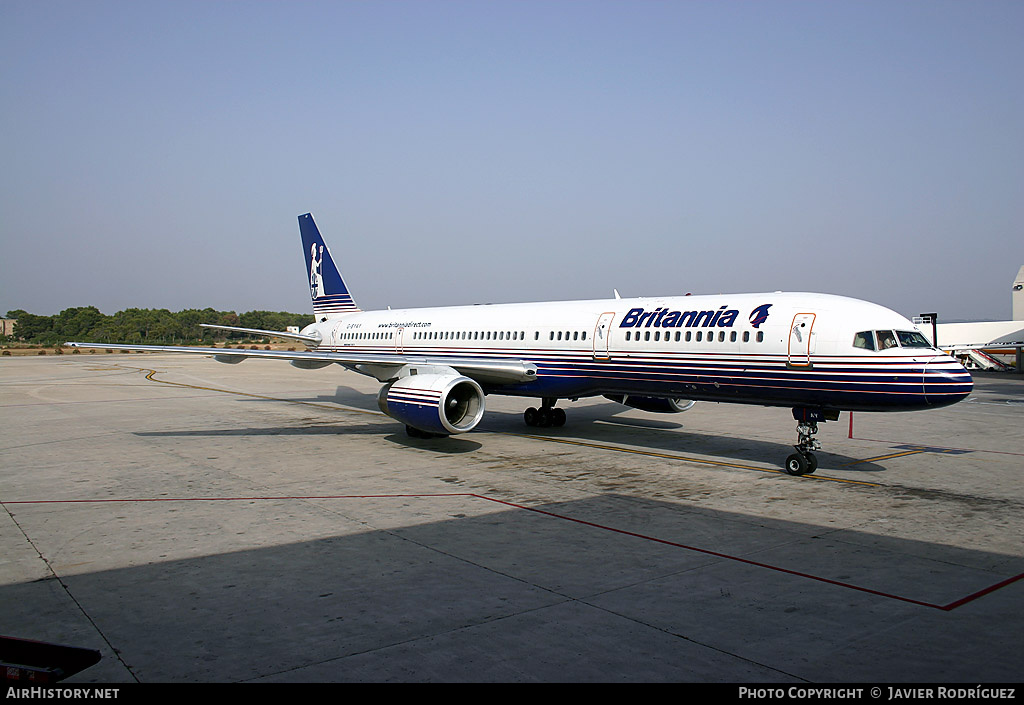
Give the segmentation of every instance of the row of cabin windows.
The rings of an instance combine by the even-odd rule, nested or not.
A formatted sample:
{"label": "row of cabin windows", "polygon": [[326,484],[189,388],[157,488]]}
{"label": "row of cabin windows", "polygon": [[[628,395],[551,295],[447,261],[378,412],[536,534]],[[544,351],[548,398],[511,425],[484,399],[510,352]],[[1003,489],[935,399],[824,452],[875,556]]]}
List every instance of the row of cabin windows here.
{"label": "row of cabin windows", "polygon": [[413,333],[413,340],[525,340],[525,331],[458,331],[454,332],[448,331],[426,331]]}
{"label": "row of cabin windows", "polygon": [[339,340],[392,340],[394,336],[394,331],[382,331],[380,332],[367,332],[345,333],[340,334]]}
{"label": "row of cabin windows", "polygon": [[[642,341],[660,341],[671,342],[673,338],[673,332],[665,330],[663,338],[661,331],[642,331],[626,331],[626,340]],[[694,338],[698,343],[705,339],[709,342],[715,342],[715,331],[708,331],[705,338],[704,332],[699,330],[695,332],[688,330],[684,332],[674,331],[674,342],[691,342]],[[737,342],[739,336],[737,331],[729,331],[729,342]],[[726,331],[719,331],[717,336],[718,342],[726,342]],[[756,342],[764,342],[764,331],[757,331],[755,338]],[[750,331],[744,331],[741,338],[744,343],[750,342]]]}
{"label": "row of cabin windows", "polygon": [[[570,333],[573,340],[586,340],[587,336],[586,332],[574,331],[564,331],[564,340],[570,340]],[[563,340],[563,331],[551,331],[549,339],[552,340],[556,340],[556,334],[557,336],[557,340]],[[539,332],[536,336],[539,337]]]}
{"label": "row of cabin windows", "polygon": [[[525,340],[526,336],[525,331],[462,331],[454,332],[433,331],[429,332],[414,332],[413,340],[448,340],[452,339],[465,340]],[[566,340],[583,341],[587,340],[587,331],[550,331],[549,340]],[[534,331],[534,340],[540,340],[540,331]]]}
{"label": "row of cabin windows", "polygon": [[[524,340],[526,336],[525,331],[471,331],[418,331],[413,333],[413,340]],[[661,331],[627,331],[624,338],[628,341],[659,341],[672,342],[674,332],[666,331],[663,336]],[[340,340],[393,340],[395,331],[381,331],[379,332],[366,332],[344,333],[340,335]],[[704,331],[689,331],[674,331],[675,342],[691,342],[694,338],[698,343],[705,339],[709,342],[715,342],[715,331],[708,331],[705,338]],[[550,341],[583,341],[587,340],[587,331],[549,331]],[[729,331],[729,342],[737,342],[739,334],[735,331]],[[726,342],[726,331],[718,331],[718,342]],[[743,343],[750,342],[750,331],[743,331],[742,338]],[[865,347],[860,332],[854,346]],[[763,342],[764,336],[763,331],[758,331],[755,338],[757,342]],[[540,340],[540,331],[534,331],[534,340]]]}

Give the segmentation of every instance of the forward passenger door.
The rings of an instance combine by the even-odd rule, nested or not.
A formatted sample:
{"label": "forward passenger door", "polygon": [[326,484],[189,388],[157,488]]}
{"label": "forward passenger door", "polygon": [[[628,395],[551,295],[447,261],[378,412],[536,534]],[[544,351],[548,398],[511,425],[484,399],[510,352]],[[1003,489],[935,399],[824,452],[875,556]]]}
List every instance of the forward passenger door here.
{"label": "forward passenger door", "polygon": [[596,360],[606,360],[610,359],[610,346],[611,328],[615,313],[613,312],[606,312],[601,314],[595,327],[593,338],[593,358]]}
{"label": "forward passenger door", "polygon": [[813,330],[816,314],[810,313],[797,313],[793,319],[789,336],[788,357],[787,364],[791,367],[812,367],[810,356],[813,352],[814,331]]}

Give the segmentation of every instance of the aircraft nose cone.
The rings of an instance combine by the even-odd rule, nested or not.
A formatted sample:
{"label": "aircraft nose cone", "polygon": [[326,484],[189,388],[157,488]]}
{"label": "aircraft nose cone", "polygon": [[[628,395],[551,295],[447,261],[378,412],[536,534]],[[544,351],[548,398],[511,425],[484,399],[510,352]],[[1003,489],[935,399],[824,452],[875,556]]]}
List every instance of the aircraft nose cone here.
{"label": "aircraft nose cone", "polygon": [[925,366],[923,376],[923,386],[926,402],[929,406],[944,406],[956,403],[968,397],[973,389],[973,379],[969,371],[953,358],[948,356],[931,361]]}

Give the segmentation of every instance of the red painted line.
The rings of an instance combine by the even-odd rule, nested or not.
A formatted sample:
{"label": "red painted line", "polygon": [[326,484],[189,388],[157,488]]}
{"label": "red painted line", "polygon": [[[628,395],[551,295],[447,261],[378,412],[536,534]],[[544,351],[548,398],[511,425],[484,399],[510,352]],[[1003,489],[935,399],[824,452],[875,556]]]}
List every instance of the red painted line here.
{"label": "red painted line", "polygon": [[455,497],[478,497],[483,499],[487,498],[467,493],[439,493],[437,494],[382,494],[360,495],[316,495],[308,496],[300,495],[278,496],[224,497],[177,497],[155,498],[115,499],[77,499],[55,500],[26,500],[0,501],[0,505],[31,504],[110,503],[178,502],[266,501],[287,500],[342,499],[395,498],[432,498]]}
{"label": "red painted line", "polygon": [[1020,580],[1024,578],[1024,573],[1007,579],[951,603],[940,608],[946,611],[950,611],[981,597]]}
{"label": "red painted line", "polygon": [[150,398],[136,398],[93,400],[65,401],[47,401],[24,403],[6,404],[0,405],[0,409],[19,407],[36,406],[45,406],[87,404],[116,403],[150,402],[154,401],[202,398],[209,398],[209,395],[184,395],[182,396],[165,396]]}
{"label": "red painted line", "polygon": [[603,525],[573,517],[472,493],[439,493],[431,494],[314,495],[223,497],[161,498],[111,499],[29,500],[0,501],[0,505],[63,504],[167,502],[277,501],[292,500],[359,499],[382,498],[388,499],[469,497],[594,528],[703,554],[748,565],[903,602],[945,611],[951,611],[1009,585],[1024,579],[1024,573],[1006,579],[945,605],[940,605],[818,576],[811,574],[723,553]]}
{"label": "red painted line", "polygon": [[596,528],[679,548],[787,574],[892,599],[938,609],[943,609],[937,605],[876,590],[825,578],[768,564],[697,547],[648,536],[628,531],[605,526],[590,522],[533,508],[518,505],[500,500],[483,497],[485,499],[513,507]]}

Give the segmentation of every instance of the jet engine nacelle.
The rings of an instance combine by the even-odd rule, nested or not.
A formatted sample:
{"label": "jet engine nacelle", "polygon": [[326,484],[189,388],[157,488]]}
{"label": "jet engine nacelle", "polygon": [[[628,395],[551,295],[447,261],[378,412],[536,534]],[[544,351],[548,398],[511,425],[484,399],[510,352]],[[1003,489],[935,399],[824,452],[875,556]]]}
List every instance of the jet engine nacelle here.
{"label": "jet engine nacelle", "polygon": [[692,400],[634,395],[605,395],[605,398],[627,406],[650,412],[661,413],[677,413],[689,410],[696,402]]}
{"label": "jet engine nacelle", "polygon": [[388,384],[382,388],[378,396],[378,405],[383,413],[411,427],[427,433],[446,435],[463,433],[472,430],[480,421],[485,410],[484,394],[479,384],[470,378],[453,374],[428,373],[408,375]]}

